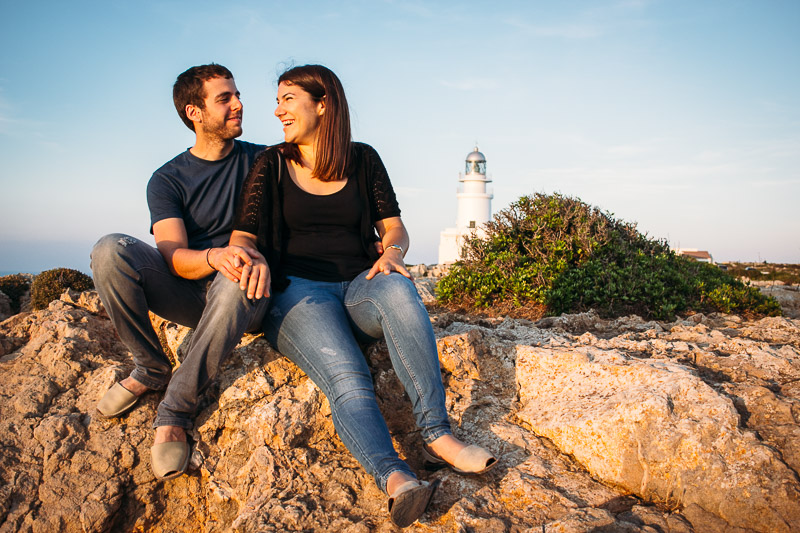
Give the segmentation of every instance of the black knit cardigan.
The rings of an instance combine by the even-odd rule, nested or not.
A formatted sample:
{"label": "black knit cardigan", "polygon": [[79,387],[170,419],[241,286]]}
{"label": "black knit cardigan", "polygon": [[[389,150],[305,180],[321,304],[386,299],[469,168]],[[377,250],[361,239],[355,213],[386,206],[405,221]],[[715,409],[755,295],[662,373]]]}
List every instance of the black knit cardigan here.
{"label": "black knit cardigan", "polygon": [[[249,172],[242,189],[237,207],[233,229],[257,235],[257,247],[264,256],[270,268],[272,280],[272,289],[282,291],[289,283],[282,271],[281,259],[285,248],[280,180],[289,179],[285,159],[282,154],[283,144],[268,148],[257,157]],[[361,233],[362,246],[368,257],[374,262],[379,256],[373,244],[378,239],[374,224],[381,219],[400,216],[400,209],[387,172],[377,152],[367,144],[352,142],[351,147],[351,157],[347,175],[357,179],[362,206]]]}

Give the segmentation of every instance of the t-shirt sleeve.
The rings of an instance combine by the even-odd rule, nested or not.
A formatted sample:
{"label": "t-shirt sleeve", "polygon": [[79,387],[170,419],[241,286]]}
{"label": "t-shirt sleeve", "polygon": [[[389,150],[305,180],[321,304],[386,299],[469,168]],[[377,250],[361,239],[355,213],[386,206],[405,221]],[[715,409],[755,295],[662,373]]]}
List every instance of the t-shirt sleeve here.
{"label": "t-shirt sleeve", "polygon": [[401,213],[397,199],[387,172],[378,153],[370,146],[364,145],[364,158],[368,180],[371,185],[371,193],[372,197],[371,208],[372,221],[377,221],[393,217],[399,217]]}
{"label": "t-shirt sleeve", "polygon": [[151,177],[147,187],[147,199],[151,220],[150,232],[152,233],[152,228],[155,223],[168,218],[178,218],[182,219],[184,215],[183,208],[183,202],[176,188],[172,186],[169,182],[163,175],[156,173]]}
{"label": "t-shirt sleeve", "polygon": [[258,156],[250,169],[243,185],[237,205],[236,213],[234,217],[233,229],[255,235],[259,234],[259,223],[263,214],[261,213],[266,176],[271,165],[268,164],[268,152],[264,151]]}

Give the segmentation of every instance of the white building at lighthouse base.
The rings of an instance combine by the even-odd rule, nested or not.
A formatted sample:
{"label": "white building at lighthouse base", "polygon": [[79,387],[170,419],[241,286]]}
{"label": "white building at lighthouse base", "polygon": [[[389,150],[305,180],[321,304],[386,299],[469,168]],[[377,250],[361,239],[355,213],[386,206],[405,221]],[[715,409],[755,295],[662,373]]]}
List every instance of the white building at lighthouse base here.
{"label": "white building at lighthouse base", "polygon": [[440,240],[438,254],[439,259],[438,263],[440,264],[451,263],[459,259],[464,242],[463,237],[457,228],[448,228],[440,233]]}

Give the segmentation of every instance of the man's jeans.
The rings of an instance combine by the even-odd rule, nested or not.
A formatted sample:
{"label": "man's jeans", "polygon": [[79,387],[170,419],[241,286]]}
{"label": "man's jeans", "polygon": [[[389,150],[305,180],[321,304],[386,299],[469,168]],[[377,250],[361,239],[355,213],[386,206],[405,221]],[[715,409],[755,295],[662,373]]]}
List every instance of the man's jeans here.
{"label": "man's jeans", "polygon": [[[269,299],[248,300],[239,285],[218,274],[202,280],[188,280],[172,274],[160,253],[151,246],[127,235],[111,234],[100,239],[92,249],[91,264],[95,285],[102,301],[122,341],[132,353],[136,367],[130,376],[148,388],[158,390],[167,386],[167,391],[159,407],[154,426],[172,425],[190,429],[200,395],[215,376],[221,364],[239,342],[245,331],[258,331]],[[171,378],[171,366],[149,319],[148,310],[166,319],[195,329],[184,360]]]}
{"label": "man's jeans", "polygon": [[271,308],[264,320],[265,335],[278,350],[301,368],[320,388],[329,400],[334,424],[342,441],[365,469],[374,477],[379,488],[385,491],[387,478],[394,472],[401,471],[413,475],[409,467],[397,456],[386,424],[377,404],[370,370],[356,339],[356,334],[365,341],[385,337],[394,370],[411,400],[413,412],[425,442],[429,443],[451,432],[434,335],[427,312],[412,282],[400,274],[378,274],[371,280],[366,280],[364,272],[351,282],[319,282],[293,277],[286,291],[273,295]]}

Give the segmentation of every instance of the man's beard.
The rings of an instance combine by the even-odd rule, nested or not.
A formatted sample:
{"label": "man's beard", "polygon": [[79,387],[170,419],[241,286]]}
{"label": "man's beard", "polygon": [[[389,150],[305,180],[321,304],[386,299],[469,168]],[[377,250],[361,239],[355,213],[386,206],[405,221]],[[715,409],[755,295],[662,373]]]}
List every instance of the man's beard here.
{"label": "man's beard", "polygon": [[234,139],[242,135],[243,131],[241,125],[230,125],[227,119],[231,117],[226,117],[226,119],[213,124],[206,122],[204,124],[204,132],[207,137],[213,138],[222,141],[226,141]]}

